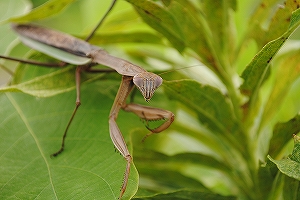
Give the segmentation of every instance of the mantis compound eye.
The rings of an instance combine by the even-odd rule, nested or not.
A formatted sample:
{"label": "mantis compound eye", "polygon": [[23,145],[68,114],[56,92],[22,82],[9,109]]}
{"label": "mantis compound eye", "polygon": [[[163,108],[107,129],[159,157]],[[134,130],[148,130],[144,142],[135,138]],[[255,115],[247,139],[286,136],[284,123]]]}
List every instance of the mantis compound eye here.
{"label": "mantis compound eye", "polygon": [[142,73],[136,74],[133,78],[133,82],[141,92],[147,102],[151,99],[156,89],[162,84],[163,80],[161,77],[153,73],[149,72],[144,72]]}

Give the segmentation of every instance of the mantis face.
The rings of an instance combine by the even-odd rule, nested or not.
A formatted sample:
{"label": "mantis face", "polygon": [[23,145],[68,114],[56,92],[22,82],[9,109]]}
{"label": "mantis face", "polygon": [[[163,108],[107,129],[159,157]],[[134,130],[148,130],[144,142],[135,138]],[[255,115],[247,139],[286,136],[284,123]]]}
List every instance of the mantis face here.
{"label": "mantis face", "polygon": [[136,74],[133,78],[133,82],[141,92],[147,102],[151,99],[156,89],[162,84],[163,80],[161,77],[153,73],[149,72],[144,72]]}

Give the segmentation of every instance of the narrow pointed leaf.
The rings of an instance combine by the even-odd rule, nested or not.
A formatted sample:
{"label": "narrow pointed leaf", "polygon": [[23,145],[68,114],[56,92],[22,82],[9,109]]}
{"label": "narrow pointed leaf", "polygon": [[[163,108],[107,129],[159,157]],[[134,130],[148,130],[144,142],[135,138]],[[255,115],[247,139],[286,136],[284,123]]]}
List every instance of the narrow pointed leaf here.
{"label": "narrow pointed leaf", "polygon": [[246,68],[242,74],[242,78],[245,80],[241,87],[241,91],[245,94],[249,96],[254,96],[252,101],[256,101],[258,91],[266,77],[269,68],[269,64],[272,59],[287,39],[295,29],[299,26],[300,22],[300,8],[292,13],[288,30],[281,36],[275,40],[272,41],[265,45],[256,55]]}

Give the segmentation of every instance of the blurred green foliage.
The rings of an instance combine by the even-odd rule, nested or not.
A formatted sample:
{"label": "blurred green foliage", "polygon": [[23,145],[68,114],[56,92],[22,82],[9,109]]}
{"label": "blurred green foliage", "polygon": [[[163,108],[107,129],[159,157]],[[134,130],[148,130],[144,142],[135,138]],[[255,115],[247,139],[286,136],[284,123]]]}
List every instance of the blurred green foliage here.
{"label": "blurred green foliage", "polygon": [[[299,199],[299,139],[296,135],[299,131],[300,90],[299,73],[300,53],[299,48],[300,0],[255,0],[251,1],[235,0],[119,0],[107,19],[90,42],[104,48],[111,54],[130,61],[156,73],[168,72],[161,75],[164,79],[163,89],[159,89],[149,105],[171,110],[177,118],[168,130],[148,138],[142,143],[142,139],[148,132],[136,116],[121,111],[118,122],[133,156],[133,163],[128,188],[123,199]],[[65,152],[57,158],[52,159],[48,156],[59,148],[62,133],[72,112],[75,97],[74,68],[54,69],[45,68],[1,60],[1,84],[8,83],[1,88],[0,103],[0,169],[2,175],[0,179],[0,199],[35,199],[117,199],[126,162],[114,150],[108,131],[108,115],[120,81],[118,74],[83,74],[82,95],[82,105],[69,131]],[[1,25],[0,54],[22,58],[55,62],[54,60],[19,43],[7,22],[29,22],[56,29],[84,39],[109,7],[110,1],[84,0],[79,1],[65,0],[36,1],[22,0],[0,1]],[[142,97],[136,94],[133,101],[145,104]],[[12,75],[7,76],[7,71],[13,71]]]}

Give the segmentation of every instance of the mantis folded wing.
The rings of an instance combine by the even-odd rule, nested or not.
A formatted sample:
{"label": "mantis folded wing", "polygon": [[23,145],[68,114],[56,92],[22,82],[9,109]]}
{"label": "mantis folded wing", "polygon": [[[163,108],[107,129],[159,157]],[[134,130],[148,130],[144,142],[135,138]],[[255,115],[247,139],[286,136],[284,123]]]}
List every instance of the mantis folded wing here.
{"label": "mantis folded wing", "polygon": [[[162,83],[162,78],[154,73],[148,72],[142,68],[127,61],[110,55],[103,50],[84,41],[63,33],[32,25],[13,25],[13,29],[19,34],[22,41],[29,46],[44,53],[48,53],[44,48],[40,48],[40,43],[81,57],[83,59],[73,64],[82,65],[90,62],[105,65],[115,70],[122,75],[122,81],[110,112],[109,123],[110,136],[116,149],[120,152],[127,162],[122,186],[119,198],[123,196],[127,186],[132,158],[127,147],[126,143],[116,122],[120,109],[134,113],[141,118],[147,121],[163,119],[166,121],[163,124],[156,128],[152,129],[147,127],[151,132],[148,136],[153,133],[158,133],[168,128],[174,120],[174,114],[169,111],[131,103],[127,105],[126,99],[135,85],[138,88],[147,102],[152,98],[155,91]],[[79,106],[80,104],[79,96],[76,102]],[[56,153],[57,156],[63,149],[63,143],[61,150]],[[70,62],[62,57],[61,59],[66,62]]]}

